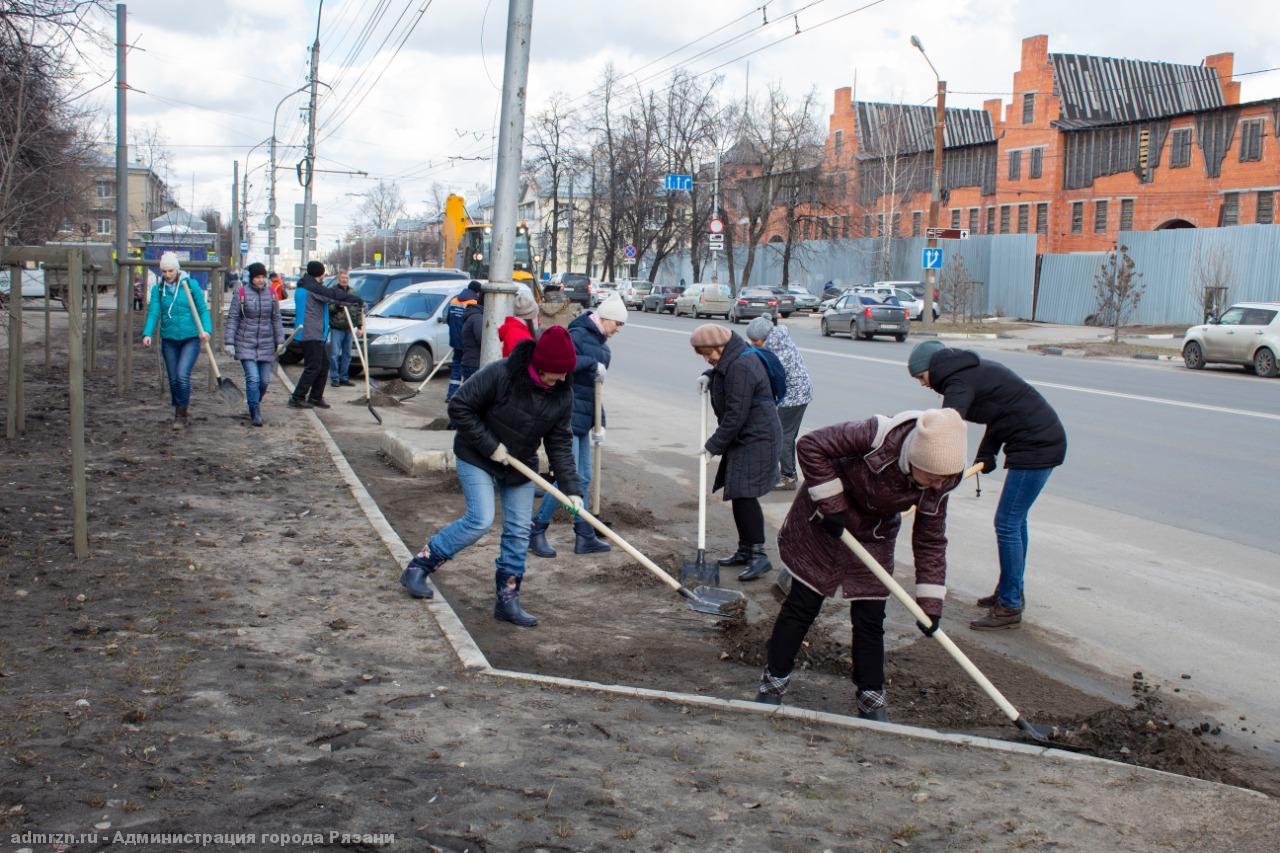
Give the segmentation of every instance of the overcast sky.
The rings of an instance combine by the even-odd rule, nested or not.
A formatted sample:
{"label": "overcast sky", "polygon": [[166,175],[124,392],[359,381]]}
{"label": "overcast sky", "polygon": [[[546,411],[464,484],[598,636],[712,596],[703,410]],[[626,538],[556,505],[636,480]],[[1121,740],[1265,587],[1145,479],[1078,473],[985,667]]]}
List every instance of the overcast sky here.
{"label": "overcast sky", "polygon": [[[1234,52],[1236,73],[1280,67],[1280,22],[1270,1],[1238,0],[1225,15],[1186,0],[1155,4],[1109,0],[774,0],[767,4],[767,27],[758,0],[536,0],[528,99],[531,116],[557,90],[589,106],[589,92],[607,63],[659,87],[672,65],[723,75],[722,94],[733,98],[774,81],[797,93],[815,87],[827,115],[835,88],[857,84],[858,98],[925,102],[935,89],[932,73],[908,40],[917,33],[951,90],[948,105],[978,107],[985,98],[1009,92],[1024,36],[1049,34],[1050,50],[1194,64],[1213,53]],[[487,158],[492,150],[502,72],[507,3],[500,0],[325,0],[322,17],[320,79],[335,88],[318,106],[318,169],[367,171],[370,178],[317,173],[314,193],[319,206],[320,252],[329,251],[346,231],[361,194],[381,178],[398,180],[411,213],[422,209],[433,181],[471,197],[477,184],[492,183],[492,161],[453,157]],[[183,207],[230,209],[231,165],[272,134],[272,112],[283,97],[305,83],[319,0],[134,0],[128,3],[129,65],[129,126],[158,126],[172,153],[169,179]],[[283,148],[277,182],[282,244],[291,247],[293,204],[303,197],[293,170],[302,148]],[[251,154],[250,222],[257,224],[266,213],[266,146]],[[296,94],[280,108],[277,136],[284,144],[300,145],[306,134],[299,112],[306,96]],[[1244,100],[1280,96],[1280,70],[1241,77]],[[114,112],[114,88],[107,85],[94,94],[105,112]],[[260,259],[266,233],[255,232],[252,259]],[[101,72],[110,75],[115,57],[102,55]],[[369,37],[352,56],[362,32]]]}

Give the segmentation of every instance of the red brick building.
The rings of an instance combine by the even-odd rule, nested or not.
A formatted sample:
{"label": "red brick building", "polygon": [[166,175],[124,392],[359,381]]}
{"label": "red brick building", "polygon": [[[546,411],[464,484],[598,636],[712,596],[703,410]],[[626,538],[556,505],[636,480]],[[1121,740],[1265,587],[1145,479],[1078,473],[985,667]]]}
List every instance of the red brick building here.
{"label": "red brick building", "polygon": [[[968,228],[971,233],[1037,233],[1039,253],[1105,250],[1114,246],[1118,231],[1275,222],[1275,197],[1280,188],[1280,146],[1276,140],[1280,99],[1242,103],[1230,53],[1209,56],[1198,66],[1049,52],[1047,35],[1023,39],[1021,68],[1013,74],[1013,100],[991,99],[980,109],[947,109],[941,226]],[[808,206],[798,228],[801,239],[918,235],[927,224],[932,161],[934,107],[854,102],[850,88],[837,89],[821,169],[822,200]],[[785,238],[782,217],[774,216],[764,240]]]}

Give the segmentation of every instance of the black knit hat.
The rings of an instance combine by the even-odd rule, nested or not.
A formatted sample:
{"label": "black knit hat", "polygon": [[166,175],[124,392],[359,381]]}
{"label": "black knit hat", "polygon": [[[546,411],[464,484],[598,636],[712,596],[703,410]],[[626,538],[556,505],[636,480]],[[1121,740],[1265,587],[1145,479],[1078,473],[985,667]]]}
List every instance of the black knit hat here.
{"label": "black knit hat", "polygon": [[249,264],[246,268],[250,280],[259,276],[267,276],[267,270],[265,265],[259,262]]}
{"label": "black knit hat", "polygon": [[313,260],[308,263],[306,268],[307,274],[317,279],[323,277],[326,271],[325,265],[321,262],[317,260]]}

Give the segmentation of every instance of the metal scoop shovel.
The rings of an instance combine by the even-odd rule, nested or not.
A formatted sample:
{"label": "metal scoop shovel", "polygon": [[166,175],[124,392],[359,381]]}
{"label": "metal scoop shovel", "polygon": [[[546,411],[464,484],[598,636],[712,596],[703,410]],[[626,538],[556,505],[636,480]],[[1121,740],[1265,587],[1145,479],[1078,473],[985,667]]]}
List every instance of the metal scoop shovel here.
{"label": "metal scoop shovel", "polygon": [[[719,566],[715,563],[708,564],[706,557],[706,511],[707,489],[707,454],[704,449],[699,455],[698,545],[694,558],[683,563],[680,569],[680,581],[686,582],[691,580],[715,586],[719,584]],[[706,442],[708,420],[707,413],[709,394],[705,386],[701,392],[699,447],[703,448]]]}
{"label": "metal scoop shovel", "polygon": [[[224,401],[229,404],[238,404],[244,400],[244,394],[236,384],[222,375],[215,358],[210,341],[206,338],[202,342],[214,373],[218,392]],[[194,299],[185,279],[181,285],[187,298],[194,322],[199,333],[203,336],[206,331],[202,325]]]}

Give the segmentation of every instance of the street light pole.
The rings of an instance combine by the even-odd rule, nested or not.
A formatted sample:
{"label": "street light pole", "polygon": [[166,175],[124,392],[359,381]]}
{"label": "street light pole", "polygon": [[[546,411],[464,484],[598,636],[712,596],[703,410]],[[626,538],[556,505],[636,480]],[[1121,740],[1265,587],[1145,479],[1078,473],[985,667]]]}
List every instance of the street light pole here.
{"label": "street light pole", "polygon": [[305,158],[306,162],[304,178],[304,196],[302,212],[302,238],[300,264],[305,268],[309,258],[309,228],[316,224],[311,222],[312,186],[315,164],[315,145],[319,44],[320,19],[324,0],[320,0],[315,38],[311,50],[309,83],[310,93],[310,101],[308,111],[308,138]]}
{"label": "street light pole", "polygon": [[[928,227],[932,229],[938,229],[941,197],[945,132],[945,109],[946,85],[929,59],[918,36],[912,35],[910,40],[912,45],[920,52],[935,75],[937,86],[935,113],[933,152],[933,173],[932,177]],[[925,269],[926,289],[921,316],[921,329],[925,332],[931,331],[933,324],[933,307],[934,295],[937,289],[937,269]],[[927,243],[928,248],[937,249],[937,237],[929,236]]]}
{"label": "street light pole", "polygon": [[276,256],[278,251],[277,240],[277,231],[279,220],[276,210],[276,158],[278,114],[279,110],[289,98],[308,89],[312,83],[308,83],[283,97],[277,105],[273,114],[272,133],[270,139],[269,174],[269,207],[267,220],[268,228],[268,265],[270,269],[277,269]]}

